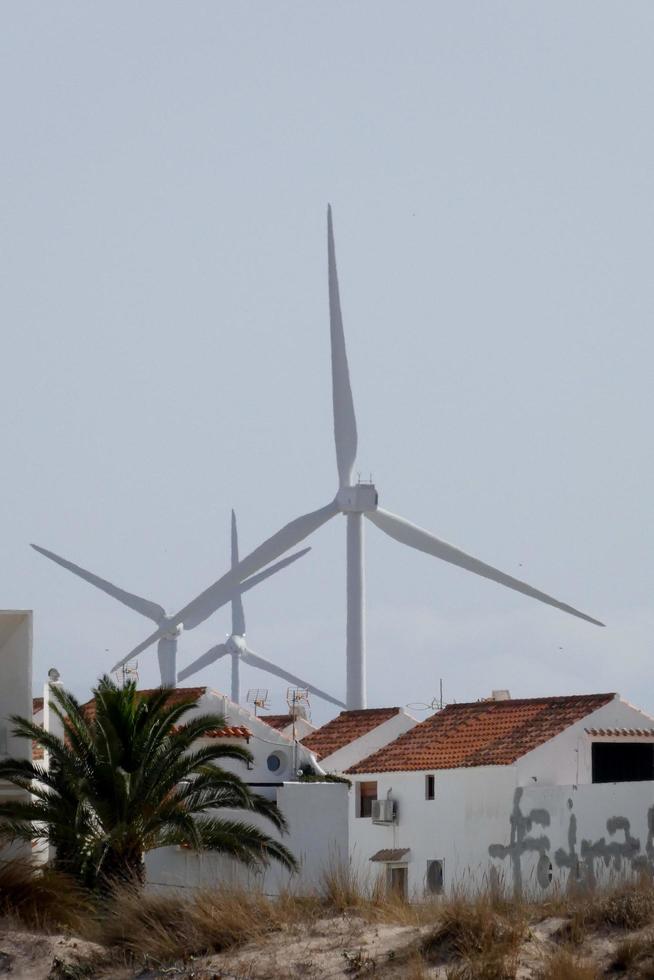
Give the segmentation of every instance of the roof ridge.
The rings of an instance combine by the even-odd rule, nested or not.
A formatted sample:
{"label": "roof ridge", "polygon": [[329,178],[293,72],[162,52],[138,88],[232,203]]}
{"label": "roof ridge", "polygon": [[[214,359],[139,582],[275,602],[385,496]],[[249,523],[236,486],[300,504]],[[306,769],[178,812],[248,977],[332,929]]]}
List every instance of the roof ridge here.
{"label": "roof ridge", "polygon": [[511,705],[534,704],[539,703],[548,704],[554,702],[568,702],[574,700],[580,700],[585,701],[597,698],[612,698],[619,697],[618,692],[598,692],[590,694],[580,694],[541,696],[531,698],[483,699],[467,702],[454,702],[445,706],[442,711],[455,710],[459,708],[480,707]]}
{"label": "roof ridge", "polygon": [[413,771],[491,765],[509,765],[615,698],[615,693],[584,695],[569,695],[499,701],[470,702],[452,706],[435,713],[390,743],[349,768],[349,773],[361,773],[387,771]]}

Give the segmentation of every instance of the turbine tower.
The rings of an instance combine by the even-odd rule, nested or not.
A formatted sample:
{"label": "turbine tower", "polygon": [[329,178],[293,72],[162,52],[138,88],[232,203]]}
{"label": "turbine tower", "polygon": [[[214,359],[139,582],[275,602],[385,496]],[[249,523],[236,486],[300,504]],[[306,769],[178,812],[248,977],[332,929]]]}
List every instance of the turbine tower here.
{"label": "turbine tower", "polygon": [[[246,626],[241,592],[236,590],[231,601],[232,630],[226,641],[213,647],[178,673],[178,682],[182,681],[226,655],[231,656],[231,700],[238,704],[240,699],[240,661],[284,679],[296,687],[307,690],[321,698],[343,709],[346,705],[338,699],[254,653],[247,645],[245,638]],[[231,568],[235,569],[239,563],[238,534],[235,514],[232,509],[231,538]]]}
{"label": "turbine tower", "polygon": [[[161,685],[168,687],[174,687],[176,683],[176,663],[178,639],[184,626],[167,614],[162,606],[148,599],[126,591],[55,553],[32,543],[33,549],[142,615],[154,621],[158,626],[157,648]],[[249,590],[267,578],[291,564],[308,552],[311,548],[305,548],[243,582],[236,582],[232,587],[231,597],[240,602],[241,593]],[[199,620],[186,628],[191,628],[203,620]]]}
{"label": "turbine tower", "polygon": [[[366,693],[363,517],[399,542],[599,626],[605,625],[598,620],[468,554],[410,522],[379,507],[376,487],[372,484],[352,483],[357,447],[357,432],[341,312],[331,211],[328,206],[328,273],[334,430],[339,487],[335,498],[325,506],[295,519],[274,534],[199,596],[170,619],[171,624],[195,625],[228,600],[234,585],[251,575],[303,540],[337,514],[345,514],[347,531],[347,616],[346,639],[347,671],[347,708],[352,709],[366,707]],[[116,666],[126,662],[163,636],[160,628],[140,644]]]}

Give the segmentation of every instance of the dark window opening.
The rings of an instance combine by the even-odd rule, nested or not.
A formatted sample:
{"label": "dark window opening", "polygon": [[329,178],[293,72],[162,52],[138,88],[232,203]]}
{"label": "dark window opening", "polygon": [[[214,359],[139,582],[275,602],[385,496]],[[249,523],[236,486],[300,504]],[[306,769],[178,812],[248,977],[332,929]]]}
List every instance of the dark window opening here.
{"label": "dark window opening", "polygon": [[426,891],[431,894],[442,894],[443,890],[443,860],[427,860],[426,887]]}
{"label": "dark window opening", "polygon": [[592,783],[627,782],[649,780],[654,779],[654,743],[622,742],[611,743],[593,742],[592,747]]}
{"label": "dark window opening", "polygon": [[428,800],[435,800],[435,775],[426,775],[425,780],[425,798]]}
{"label": "dark window opening", "polygon": [[358,788],[358,809],[357,816],[362,817],[372,817],[372,804],[377,798],[377,781],[370,781],[368,782],[361,782],[357,784]]}

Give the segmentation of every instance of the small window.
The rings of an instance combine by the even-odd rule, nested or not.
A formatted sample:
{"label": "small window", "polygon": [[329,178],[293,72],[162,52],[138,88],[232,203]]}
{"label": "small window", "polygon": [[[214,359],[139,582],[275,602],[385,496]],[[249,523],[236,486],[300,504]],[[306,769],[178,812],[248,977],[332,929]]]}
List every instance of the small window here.
{"label": "small window", "polygon": [[362,817],[371,817],[372,813],[372,804],[377,798],[377,781],[370,781],[368,782],[359,782],[357,785],[357,816]]}
{"label": "small window", "polygon": [[641,781],[654,779],[654,743],[636,742],[593,742],[592,747],[592,783],[601,783]]}
{"label": "small window", "polygon": [[267,766],[270,772],[277,772],[281,768],[282,762],[280,755],[276,753],[273,753],[267,757]]}
{"label": "small window", "polygon": [[432,774],[425,776],[425,800],[435,800],[435,776]]}
{"label": "small window", "polygon": [[443,860],[427,860],[426,885],[426,892],[429,894],[441,895],[443,891]]}

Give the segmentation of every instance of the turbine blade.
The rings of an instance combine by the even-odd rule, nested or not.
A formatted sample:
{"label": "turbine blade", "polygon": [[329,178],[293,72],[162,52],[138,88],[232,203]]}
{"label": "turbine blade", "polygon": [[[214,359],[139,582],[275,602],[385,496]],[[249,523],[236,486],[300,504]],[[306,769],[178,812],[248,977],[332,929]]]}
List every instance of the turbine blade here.
{"label": "turbine blade", "polygon": [[33,549],[127,606],[158,624],[165,615],[165,610],[158,604],[140,596],[128,592],[116,586],[85,569],[42,547],[32,544]]}
{"label": "turbine blade", "polygon": [[176,614],[168,619],[165,627],[154,632],[115,665],[111,670],[116,670],[125,663],[137,656],[162,636],[165,631],[182,624],[188,630],[200,624],[219,608],[230,601],[235,585],[248,578],[316,530],[339,512],[335,499],[324,507],[295,519],[278,531],[242,560],[238,565],[223,576]]}
{"label": "turbine blade", "polygon": [[249,578],[240,584],[240,588],[241,594],[253,588],[261,582],[275,574],[296,561],[308,553],[312,549],[309,546],[270,566],[263,571]]}
{"label": "turbine blade", "polygon": [[[241,590],[235,592],[232,598],[232,634],[239,635],[245,635],[246,629],[243,605],[241,596],[243,591]],[[231,569],[235,568],[238,564],[239,559],[238,540],[236,517],[234,510],[232,510],[231,535]]]}
{"label": "turbine blade", "polygon": [[319,697],[341,708],[345,708],[345,704],[336,698],[307,682],[263,658],[246,648],[240,657],[243,661],[253,666],[273,674],[289,682],[297,687],[307,690]]}
{"label": "turbine blade", "polygon": [[340,487],[351,485],[352,475],[357,449],[357,431],[349,373],[341,311],[333,231],[331,205],[328,205],[328,270],[331,350],[334,432]]}
{"label": "turbine blade", "polygon": [[177,681],[178,683],[226,655],[229,651],[225,644],[218,644],[210,649],[205,653],[177,673]]}
{"label": "turbine blade", "polygon": [[599,626],[606,625],[592,617],[469,555],[457,548],[437,538],[426,531],[395,515],[381,509],[365,513],[366,517],[389,536],[400,542],[500,584]]}

